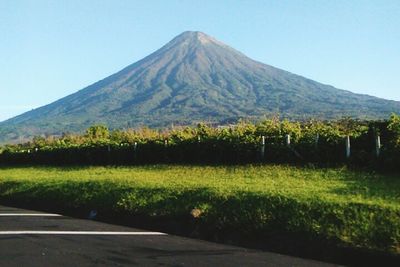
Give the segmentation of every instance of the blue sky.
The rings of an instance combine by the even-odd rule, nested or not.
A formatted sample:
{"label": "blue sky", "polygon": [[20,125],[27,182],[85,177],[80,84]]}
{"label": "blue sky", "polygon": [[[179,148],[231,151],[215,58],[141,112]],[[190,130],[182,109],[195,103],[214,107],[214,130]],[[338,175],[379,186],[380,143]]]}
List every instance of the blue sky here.
{"label": "blue sky", "polygon": [[162,0],[120,1],[116,0],[104,1],[60,0],[46,1],[0,0],[0,121],[49,103],[83,88],[148,55],[182,32],[188,30],[202,31],[222,41],[258,61],[343,89],[400,101],[400,0],[359,1],[354,0],[316,1],[285,0],[266,1],[205,1]]}

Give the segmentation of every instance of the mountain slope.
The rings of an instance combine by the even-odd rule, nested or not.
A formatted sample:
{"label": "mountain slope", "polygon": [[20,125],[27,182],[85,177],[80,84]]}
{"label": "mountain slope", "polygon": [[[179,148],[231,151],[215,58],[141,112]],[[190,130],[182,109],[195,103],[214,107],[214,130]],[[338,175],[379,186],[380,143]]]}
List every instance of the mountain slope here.
{"label": "mountain slope", "polygon": [[368,118],[387,118],[391,112],[400,112],[400,102],[385,100],[365,95],[356,94],[316,82],[253,60],[232,48],[201,32],[184,32],[163,47],[147,57],[106,78],[55,102],[0,123],[0,138],[9,140],[17,137],[22,131],[27,136],[46,133],[53,134],[69,131],[80,131],[95,123],[104,123],[113,128],[124,127],[133,127],[141,125],[162,126],[173,123],[182,124],[190,124],[197,121],[206,121],[220,122],[237,119],[241,117],[256,117],[278,113],[285,117],[296,119],[313,117],[322,118],[334,118],[344,116]]}

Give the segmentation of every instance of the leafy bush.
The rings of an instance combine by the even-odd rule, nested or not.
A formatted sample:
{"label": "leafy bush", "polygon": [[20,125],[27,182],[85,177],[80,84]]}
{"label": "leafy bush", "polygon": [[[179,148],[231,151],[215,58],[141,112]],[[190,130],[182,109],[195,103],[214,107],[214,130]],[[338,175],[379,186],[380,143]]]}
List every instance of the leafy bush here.
{"label": "leafy bush", "polygon": [[400,116],[395,114],[392,114],[389,120],[388,126],[388,130],[392,133],[394,137],[393,140],[394,145],[398,147],[400,146]]}

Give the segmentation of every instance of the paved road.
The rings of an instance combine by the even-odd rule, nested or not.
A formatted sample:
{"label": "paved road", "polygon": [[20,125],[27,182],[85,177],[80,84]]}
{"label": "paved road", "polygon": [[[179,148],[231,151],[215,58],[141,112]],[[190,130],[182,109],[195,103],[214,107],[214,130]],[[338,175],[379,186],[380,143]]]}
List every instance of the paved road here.
{"label": "paved road", "polygon": [[276,254],[247,249],[169,235],[163,233],[143,231],[138,229],[67,217],[55,214],[47,214],[39,212],[0,206],[0,266],[4,267],[9,266],[220,266],[309,266],[335,266],[335,265]]}

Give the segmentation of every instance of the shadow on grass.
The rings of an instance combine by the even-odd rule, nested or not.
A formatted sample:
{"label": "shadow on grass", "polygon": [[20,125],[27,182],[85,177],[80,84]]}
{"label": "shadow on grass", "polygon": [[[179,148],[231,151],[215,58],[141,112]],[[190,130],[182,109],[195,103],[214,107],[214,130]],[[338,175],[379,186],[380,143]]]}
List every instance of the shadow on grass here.
{"label": "shadow on grass", "polygon": [[396,199],[400,201],[400,175],[387,175],[383,176],[379,174],[357,171],[350,171],[342,174],[344,182],[343,187],[332,190],[329,192],[341,195],[358,195],[362,196],[366,198],[376,197],[391,200]]}

